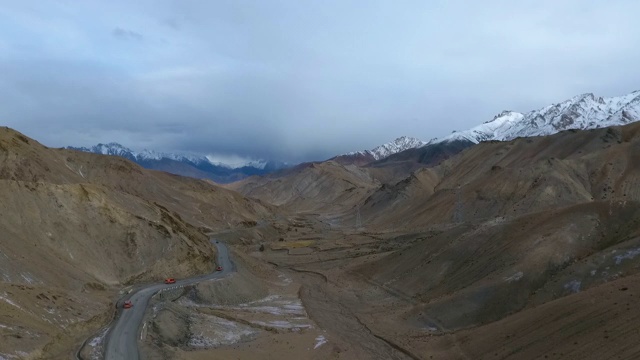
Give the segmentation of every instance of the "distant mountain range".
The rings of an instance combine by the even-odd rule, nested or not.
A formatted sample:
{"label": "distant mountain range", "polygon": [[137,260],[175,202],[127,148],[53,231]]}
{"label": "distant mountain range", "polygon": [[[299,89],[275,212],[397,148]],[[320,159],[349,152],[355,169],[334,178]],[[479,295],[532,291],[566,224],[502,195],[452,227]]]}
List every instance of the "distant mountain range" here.
{"label": "distant mountain range", "polygon": [[[345,165],[351,165],[381,167],[400,162],[408,163],[407,169],[411,169],[415,166],[431,166],[473,145],[483,141],[506,141],[521,137],[550,135],[567,129],[589,129],[626,124],[640,120],[640,91],[635,91],[627,95],[608,98],[598,97],[590,93],[579,95],[565,101],[525,113],[521,113],[507,110],[500,113],[490,120],[468,130],[454,132],[446,137],[433,139],[427,142],[411,137],[404,136],[370,150],[356,151],[336,156],[329,160]],[[190,177],[210,179],[219,183],[229,183],[254,175],[263,175],[293,166],[282,162],[261,160],[241,161],[233,164],[220,162],[211,157],[192,154],[161,153],[147,150],[136,152],[117,143],[97,144],[91,148],[81,147],[67,147],[71,149],[100,154],[120,156],[135,162],[146,168],[159,170]]]}
{"label": "distant mountain range", "polygon": [[149,169],[160,170],[179,175],[212,180],[219,183],[227,183],[239,180],[252,175],[263,175],[288,166],[286,163],[273,161],[259,160],[240,162],[230,164],[217,161],[211,157],[193,154],[164,153],[147,150],[136,152],[117,143],[97,144],[91,148],[83,147],[66,147],[70,149],[93,153],[123,157]]}
{"label": "distant mountain range", "polygon": [[591,93],[579,95],[565,101],[525,113],[510,111],[504,111],[497,115],[493,119],[471,129],[454,133],[441,139],[432,140],[428,143],[456,140],[466,140],[476,143],[483,141],[496,140],[505,141],[521,137],[542,136],[554,134],[561,131],[571,129],[590,129],[622,125],[640,120],[640,91],[635,91],[627,95],[609,98],[597,97]]}
{"label": "distant mountain range", "polygon": [[627,95],[607,98],[597,97],[591,93],[579,95],[565,101],[525,113],[521,113],[507,110],[500,113],[490,120],[468,130],[456,131],[445,137],[424,142],[415,138],[403,137],[370,150],[352,152],[337,156],[331,159],[344,165],[348,164],[380,166],[393,162],[409,160],[424,164],[432,165],[473,145],[483,141],[506,141],[521,137],[542,136],[554,134],[564,130],[575,129],[591,129],[612,126],[623,125],[640,120],[640,91],[635,91]]}
{"label": "distant mountain range", "polygon": [[427,144],[427,143],[416,138],[404,136],[402,136],[393,141],[376,147],[370,150],[358,151],[352,152],[334,157],[334,158],[329,159],[342,164],[353,164],[362,166],[375,161],[384,159],[391,155],[410,149],[422,147]]}

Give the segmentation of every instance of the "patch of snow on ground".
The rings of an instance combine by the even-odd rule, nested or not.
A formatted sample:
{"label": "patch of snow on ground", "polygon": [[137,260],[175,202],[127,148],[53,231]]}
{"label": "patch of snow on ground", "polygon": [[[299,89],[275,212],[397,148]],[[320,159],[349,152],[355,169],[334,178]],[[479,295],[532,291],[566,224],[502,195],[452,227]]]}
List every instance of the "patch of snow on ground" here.
{"label": "patch of snow on ground", "polygon": [[[198,304],[188,299],[179,299],[180,303],[184,306],[203,307],[231,311],[251,322],[255,327],[250,326],[210,315],[204,315],[193,318],[192,327],[192,337],[189,341],[189,346],[197,348],[208,348],[231,344],[247,340],[255,336],[262,330],[255,328],[260,327],[275,329],[284,329],[295,332],[313,328],[301,300],[294,296],[270,295],[265,298],[232,306],[209,304],[211,305]],[[258,315],[258,319],[250,320],[245,317],[253,318]]]}
{"label": "patch of snow on ground", "polygon": [[109,329],[108,327],[103,329],[100,333],[91,339],[88,343],[89,346],[92,347],[90,355],[90,360],[100,360],[104,359],[104,340]]}
{"label": "patch of snow on ground", "polygon": [[284,285],[288,285],[292,283],[292,279],[283,274],[279,274],[278,276],[279,280],[280,278],[284,284]]}
{"label": "patch of snow on ground", "polygon": [[23,310],[21,307],[7,297],[8,296],[6,292],[5,293],[4,291],[2,296],[0,296],[0,300],[2,300],[8,303],[9,304],[14,306],[21,310]]}
{"label": "patch of snow on ground", "polygon": [[615,259],[615,263],[616,265],[620,265],[623,260],[629,260],[634,258],[639,255],[640,255],[640,248],[635,248],[637,249],[632,249],[627,251],[622,255],[618,255],[614,257]]}
{"label": "patch of snow on ground", "polygon": [[242,307],[251,306],[254,304],[262,303],[276,300],[280,298],[280,296],[278,295],[270,295],[266,297],[258,300],[257,300],[246,303],[239,304],[238,306]]}
{"label": "patch of snow on ground", "polygon": [[89,344],[90,346],[95,347],[103,343],[105,337],[107,333],[109,328],[105,328],[105,329],[90,341]]}
{"label": "patch of snow on ground", "polygon": [[[261,306],[241,308],[245,310],[252,312],[266,313],[274,315],[287,315],[285,314],[294,315],[304,315],[306,314],[302,305],[294,304],[286,304],[288,305],[276,306]],[[240,308],[234,308],[232,307],[229,309],[240,310]]]}
{"label": "patch of snow on ground", "polygon": [[193,319],[192,328],[192,335],[189,341],[189,346],[199,348],[208,348],[233,344],[251,339],[259,332],[248,326],[214,316],[208,315],[202,315]]}
{"label": "patch of snow on ground", "polygon": [[315,338],[316,342],[314,349],[315,349],[321,346],[326,343],[327,343],[327,339],[322,335],[319,336]]}
{"label": "patch of snow on ground", "polygon": [[564,285],[564,288],[570,290],[571,292],[576,293],[580,291],[581,283],[581,281],[576,280],[572,280]]}
{"label": "patch of snow on ground", "polygon": [[24,358],[24,355],[29,355],[26,353],[21,351],[17,351],[16,354],[18,355],[8,354],[0,354],[0,360],[19,359]]}
{"label": "patch of snow on ground", "polygon": [[284,298],[278,295],[270,295],[262,299],[246,303],[239,304],[236,306],[213,305],[207,306],[216,309],[225,309],[269,314],[276,315],[294,315],[307,316],[306,312],[300,300],[296,298]]}
{"label": "patch of snow on ground", "polygon": [[260,321],[252,321],[252,323],[263,326],[268,327],[287,329],[294,329],[311,328],[313,327],[309,324],[294,324],[288,321],[276,320],[272,321],[267,321],[269,322]]}
{"label": "patch of snow on ground", "polygon": [[41,284],[42,282],[34,277],[31,273],[27,272],[25,273],[21,273],[20,275],[25,282],[29,284],[37,284],[35,283]]}
{"label": "patch of snow on ground", "polygon": [[508,282],[511,282],[520,280],[523,276],[524,275],[523,272],[518,272],[508,277],[505,277],[504,280]]}

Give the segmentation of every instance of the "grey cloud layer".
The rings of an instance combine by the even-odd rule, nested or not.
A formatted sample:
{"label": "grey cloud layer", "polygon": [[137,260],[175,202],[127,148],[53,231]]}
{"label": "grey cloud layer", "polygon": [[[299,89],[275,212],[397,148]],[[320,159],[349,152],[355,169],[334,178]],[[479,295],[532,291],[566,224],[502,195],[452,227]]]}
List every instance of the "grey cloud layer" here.
{"label": "grey cloud layer", "polygon": [[639,87],[640,73],[634,70],[640,58],[640,31],[634,14],[640,13],[640,4],[632,0],[609,2],[575,0],[561,1],[488,1],[472,4],[468,1],[403,1],[393,2],[329,1],[324,2],[264,1],[153,1],[121,2],[19,2],[0,8],[0,95],[4,100],[0,110],[1,121],[51,146],[85,145],[116,140],[134,148],[228,154],[296,161],[327,158],[338,153],[371,147],[404,134],[427,139],[479,124],[505,108],[526,111],[587,91],[606,96],[623,94]]}

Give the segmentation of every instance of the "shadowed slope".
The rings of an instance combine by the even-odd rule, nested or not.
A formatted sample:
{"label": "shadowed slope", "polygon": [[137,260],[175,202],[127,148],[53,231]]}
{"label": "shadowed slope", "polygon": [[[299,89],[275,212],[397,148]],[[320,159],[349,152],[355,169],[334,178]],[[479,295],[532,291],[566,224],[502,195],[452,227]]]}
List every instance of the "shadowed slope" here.
{"label": "shadowed slope", "polygon": [[432,182],[422,185],[414,176],[394,186],[394,195],[390,195],[387,189],[381,189],[365,201],[362,209],[364,222],[373,227],[384,228],[391,223],[409,228],[434,223],[451,223],[474,221],[501,216],[510,217],[598,200],[640,200],[640,176],[638,148],[640,147],[639,124],[632,124],[625,127],[582,131],[568,131],[547,137],[518,139],[510,142],[483,143],[467,150],[432,170],[442,179],[434,186]]}
{"label": "shadowed slope", "polygon": [[[538,342],[553,332],[560,331],[560,337],[577,341],[594,341],[602,347],[609,343],[588,320],[589,312],[569,313],[568,304],[587,303],[589,294],[612,299],[609,303],[625,301],[627,293],[611,290],[610,282],[622,278],[637,282],[640,257],[640,123],[623,127],[562,133],[544,138],[519,139],[506,143],[484,143],[466,151],[437,168],[418,171],[410,178],[393,186],[381,189],[367,199],[363,208],[367,229],[413,231],[423,235],[402,249],[374,261],[358,266],[354,271],[412,301],[411,305],[404,308],[398,319],[411,327],[459,334],[428,342],[428,351],[441,351],[444,358],[453,358],[449,340],[469,350],[473,358],[491,358],[496,352],[500,357],[535,358],[548,353],[549,348],[540,346],[524,336],[514,335],[506,343],[498,326],[508,326],[511,334],[532,331]],[[596,317],[601,324],[619,324],[628,328],[625,312],[609,311],[604,305],[587,305],[591,311],[608,313],[612,318]],[[576,347],[555,344],[554,353],[585,354]],[[562,315],[571,318],[576,331],[562,331]],[[624,347],[606,354],[638,353],[637,347]],[[628,343],[637,338],[637,334],[619,333]],[[588,358],[602,358],[605,353],[601,349]],[[536,321],[538,316],[545,316],[548,321]],[[417,341],[413,346],[422,347]]]}
{"label": "shadowed slope", "polygon": [[334,162],[326,162],[322,163],[314,163],[304,167],[300,166],[294,170],[288,170],[284,176],[276,174],[263,178],[250,178],[227,186],[235,189],[247,196],[259,199],[269,203],[299,212],[337,212],[361,201],[370,192],[379,186],[379,182],[370,175],[366,170],[353,165],[344,166]]}

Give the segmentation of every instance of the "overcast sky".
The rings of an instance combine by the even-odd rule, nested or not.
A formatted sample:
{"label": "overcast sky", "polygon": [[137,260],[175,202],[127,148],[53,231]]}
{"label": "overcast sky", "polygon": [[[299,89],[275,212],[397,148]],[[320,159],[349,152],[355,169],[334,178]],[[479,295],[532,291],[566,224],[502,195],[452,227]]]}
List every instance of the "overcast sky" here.
{"label": "overcast sky", "polygon": [[427,140],[482,123],[504,109],[528,111],[590,91],[600,96],[616,96],[640,89],[640,2],[635,0],[473,1],[418,0],[412,1],[288,0],[169,1],[161,0],[58,1],[0,0],[0,123],[14,128],[50,146],[85,146],[114,141],[138,150],[179,151],[293,161],[320,160],[349,151],[371,148],[405,134]]}

